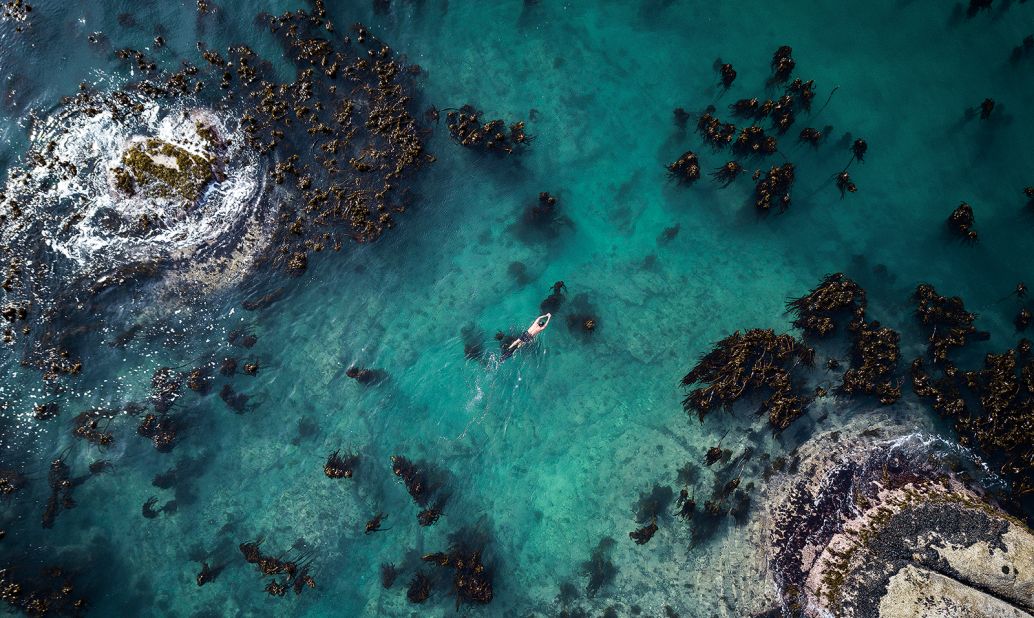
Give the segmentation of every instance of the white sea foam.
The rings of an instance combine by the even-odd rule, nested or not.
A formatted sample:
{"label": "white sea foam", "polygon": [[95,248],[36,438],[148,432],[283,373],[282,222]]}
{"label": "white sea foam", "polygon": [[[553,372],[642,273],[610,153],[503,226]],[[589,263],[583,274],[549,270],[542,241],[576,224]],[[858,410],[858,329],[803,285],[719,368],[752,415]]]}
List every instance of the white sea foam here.
{"label": "white sea foam", "polygon": [[[179,104],[164,107],[153,100],[138,99],[144,110],[126,120],[100,105],[101,112],[90,116],[76,103],[37,123],[32,138],[33,149],[44,154],[45,160],[73,163],[74,172],[62,174],[59,167],[49,167],[41,160],[27,160],[22,178],[9,182],[7,195],[17,195],[26,223],[6,233],[9,244],[31,243],[40,238],[59,260],[66,260],[72,273],[84,274],[142,262],[177,261],[181,271],[199,270],[197,279],[207,279],[199,271],[218,263],[221,284],[231,281],[251,264],[251,258],[263,249],[273,218],[269,212],[270,202],[265,195],[265,172],[257,154],[249,148],[233,114]],[[126,149],[153,137],[197,155],[210,156],[212,148],[201,139],[195,127],[198,122],[212,128],[224,144],[221,168],[226,177],[209,183],[195,203],[186,207],[182,199],[159,197],[145,190],[128,197],[116,188],[111,170],[121,164]],[[155,222],[145,230],[137,223],[144,215]]]}

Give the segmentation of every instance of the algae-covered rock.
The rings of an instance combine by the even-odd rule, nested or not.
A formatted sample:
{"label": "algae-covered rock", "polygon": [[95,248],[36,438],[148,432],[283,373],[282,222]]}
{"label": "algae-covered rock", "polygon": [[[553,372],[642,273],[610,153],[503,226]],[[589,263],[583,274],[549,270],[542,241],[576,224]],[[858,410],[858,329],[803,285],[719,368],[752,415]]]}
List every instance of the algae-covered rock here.
{"label": "algae-covered rock", "polygon": [[[796,616],[832,616],[854,618],[913,616],[940,617],[1027,617],[1034,611],[1034,536],[1023,523],[1005,513],[969,481],[979,470],[971,461],[924,434],[884,437],[875,430],[852,435],[835,432],[814,438],[799,449],[802,460],[798,474],[789,476],[780,491],[771,493],[768,550],[770,574],[779,591],[783,611]],[[966,476],[952,471],[970,467]]]}
{"label": "algae-covered rock", "polygon": [[191,205],[196,202],[210,183],[218,177],[219,158],[215,150],[218,146],[218,140],[211,128],[199,125],[198,137],[208,148],[197,152],[182,145],[157,138],[149,138],[131,143],[121,158],[121,165],[114,167],[111,171],[115,187],[124,194],[131,196],[139,192],[149,197],[181,200]]}

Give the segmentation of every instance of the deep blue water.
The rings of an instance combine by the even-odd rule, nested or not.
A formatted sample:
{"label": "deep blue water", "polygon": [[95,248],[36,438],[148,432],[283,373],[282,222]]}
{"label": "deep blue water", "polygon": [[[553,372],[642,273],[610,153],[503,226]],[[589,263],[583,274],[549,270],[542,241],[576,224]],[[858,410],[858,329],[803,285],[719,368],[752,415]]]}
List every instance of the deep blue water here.
{"label": "deep blue water", "polygon": [[[456,532],[484,535],[497,597],[488,608],[463,606],[462,613],[509,616],[557,615],[560,584],[571,581],[583,596],[567,607],[657,616],[668,606],[683,616],[741,616],[742,558],[752,547],[732,519],[692,548],[693,527],[668,520],[648,546],[632,544],[636,499],[658,482],[677,489],[676,472],[722,438],[777,454],[804,438],[824,411],[826,428],[878,404],[831,398],[777,439],[747,409],[698,422],[682,412],[678,380],[712,344],[738,328],[791,329],[783,303],[815,286],[826,272],[845,271],[868,290],[871,316],[902,331],[905,360],[923,352],[908,296],[920,280],[964,299],[999,349],[1014,344],[1015,301],[1001,301],[1020,280],[1034,281],[1030,266],[1032,214],[1021,189],[1034,181],[1032,56],[1010,63],[1010,52],[1034,27],[1034,4],[998,1],[990,12],[968,18],[961,4],[921,0],[839,2],[485,2],[394,0],[385,14],[363,1],[329,7],[341,30],[358,20],[427,72],[419,79],[422,101],[445,109],[472,102],[493,118],[525,119],[536,141],[520,159],[483,156],[452,143],[441,120],[427,146],[438,158],[416,180],[417,199],[398,227],[375,243],[317,255],[299,279],[275,274],[243,280],[213,274],[203,299],[142,291],[111,299],[97,319],[111,325],[88,336],[86,369],[56,393],[11,348],[0,356],[0,461],[29,475],[30,487],[0,505],[3,560],[72,564],[94,615],[451,615],[455,601],[444,586],[423,607],[406,604],[405,587],[422,553],[445,549]],[[126,78],[111,49],[148,46],[157,33],[167,42],[154,56],[171,63],[191,57],[200,38],[217,47],[242,42],[271,55],[279,52],[254,15],[300,8],[293,1],[220,2],[216,13],[199,19],[194,2],[40,0],[24,33],[0,24],[2,162],[17,166],[32,139],[30,116],[46,119],[82,80],[110,88]],[[665,166],[689,148],[699,153],[705,173],[730,159],[672,121],[675,106],[698,112],[713,103],[723,121],[736,98],[781,94],[765,83],[773,50],[792,44],[799,77],[816,80],[815,104],[781,140],[781,153],[798,167],[792,205],[785,214],[756,215],[749,172],[724,189],[706,177],[690,188],[668,181]],[[145,399],[154,370],[229,354],[261,363],[259,374],[229,380],[253,402],[247,414],[233,414],[217,395],[186,395],[178,406],[190,425],[171,454],[157,453],[129,418],[114,421],[115,445],[103,452],[71,436],[71,418],[80,411]],[[479,330],[491,351],[495,331],[524,328],[557,279],[593,306],[600,326],[588,338],[567,327],[564,311],[535,344],[499,366],[465,359],[462,330]],[[300,539],[311,548],[317,589],[275,600],[263,593],[264,579],[241,559],[236,544],[262,536],[269,552],[286,551]],[[393,453],[428,462],[440,471],[451,499],[435,527],[417,526],[416,508],[389,469]],[[51,530],[40,529],[48,463],[61,453],[78,476],[96,459],[110,459],[113,471],[91,478],[75,490],[78,507],[62,512]],[[555,194],[569,223],[552,238],[525,234],[520,219],[541,190]],[[614,537],[615,578],[589,599],[582,566],[602,537]],[[951,238],[942,222],[962,200],[974,205],[980,241],[968,245]],[[357,451],[363,459],[354,479],[333,481],[322,475],[323,460],[336,449]],[[842,199],[831,178],[850,161],[853,138],[865,137],[870,152],[849,168],[859,191]],[[388,380],[366,389],[343,375],[353,363],[387,370]],[[243,312],[240,300],[285,285],[285,298],[263,312]],[[907,393],[889,413],[925,426],[933,417]],[[151,496],[177,502],[176,512],[144,520],[140,507]],[[227,566],[214,583],[199,588],[193,583],[201,559]],[[720,57],[740,73],[731,90],[722,93],[713,64]],[[816,150],[794,139],[803,126],[830,127]],[[31,416],[34,403],[60,401],[62,416],[42,423]],[[146,332],[123,349],[104,345],[133,322]],[[151,477],[176,465],[182,472],[176,489],[153,488]],[[965,111],[989,96],[998,103],[989,121],[967,118]],[[225,337],[239,327],[258,336],[251,350],[230,347]],[[402,572],[394,588],[382,590],[377,567],[393,561]],[[389,513],[383,534],[363,535],[363,523],[379,511]],[[527,282],[516,282],[511,264],[526,266]],[[86,36],[99,30],[111,43],[89,44]],[[676,223],[680,233],[667,243],[658,237]],[[705,469],[697,492],[710,487]]]}

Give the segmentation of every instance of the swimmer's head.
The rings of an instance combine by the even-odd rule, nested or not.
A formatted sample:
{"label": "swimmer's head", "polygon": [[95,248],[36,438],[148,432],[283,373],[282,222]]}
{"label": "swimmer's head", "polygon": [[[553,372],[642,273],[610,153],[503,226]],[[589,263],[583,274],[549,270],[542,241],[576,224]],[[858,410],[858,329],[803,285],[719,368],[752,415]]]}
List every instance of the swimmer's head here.
{"label": "swimmer's head", "polygon": [[546,314],[538,318],[537,323],[540,328],[544,328],[548,323],[551,317],[550,313]]}

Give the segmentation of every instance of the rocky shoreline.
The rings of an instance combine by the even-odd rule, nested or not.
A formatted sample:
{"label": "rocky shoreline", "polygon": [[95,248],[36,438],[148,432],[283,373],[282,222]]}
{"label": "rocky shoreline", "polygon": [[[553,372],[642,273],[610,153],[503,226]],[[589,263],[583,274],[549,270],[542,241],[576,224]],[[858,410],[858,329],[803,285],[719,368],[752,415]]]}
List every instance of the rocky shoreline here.
{"label": "rocky shoreline", "polygon": [[752,527],[759,529],[765,554],[758,559],[767,565],[766,594],[758,596],[771,606],[754,614],[760,616],[842,616],[852,618],[899,616],[1029,616],[1034,609],[1034,537],[1024,524],[1002,511],[971,479],[981,476],[980,462],[935,440],[918,427],[904,427],[882,418],[864,417],[836,431],[821,433],[796,449],[794,471],[773,479],[766,493],[767,507],[759,510]]}

